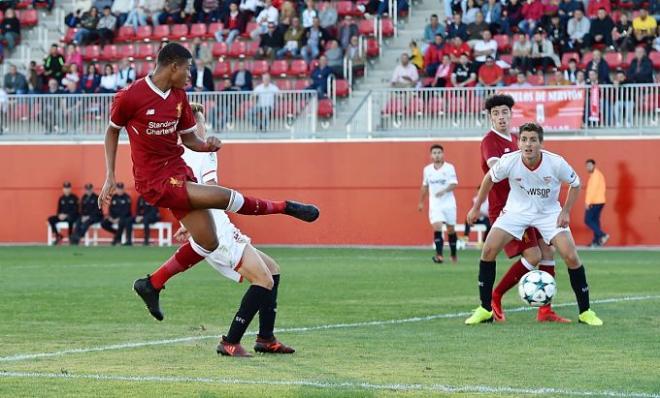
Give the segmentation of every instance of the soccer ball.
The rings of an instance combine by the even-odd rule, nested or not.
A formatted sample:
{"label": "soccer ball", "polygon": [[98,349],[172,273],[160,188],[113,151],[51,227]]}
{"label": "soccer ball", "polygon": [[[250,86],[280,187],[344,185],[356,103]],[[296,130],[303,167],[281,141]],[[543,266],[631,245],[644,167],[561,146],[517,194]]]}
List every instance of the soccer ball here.
{"label": "soccer ball", "polygon": [[556,283],[554,278],[547,272],[539,270],[533,270],[524,275],[520,280],[518,286],[519,295],[523,301],[534,307],[539,307],[550,303],[556,292]]}

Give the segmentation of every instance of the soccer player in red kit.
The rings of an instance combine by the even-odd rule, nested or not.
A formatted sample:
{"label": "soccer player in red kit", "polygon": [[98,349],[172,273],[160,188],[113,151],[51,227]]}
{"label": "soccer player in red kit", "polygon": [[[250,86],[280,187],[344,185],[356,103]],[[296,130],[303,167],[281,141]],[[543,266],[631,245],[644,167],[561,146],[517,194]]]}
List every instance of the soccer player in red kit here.
{"label": "soccer player in red kit", "polygon": [[[492,296],[490,308],[484,308],[492,312],[493,318],[497,321],[505,321],[505,316],[501,304],[502,296],[509,290],[517,284],[521,277],[538,265],[540,269],[555,276],[554,250],[539,238],[536,229],[530,228],[525,231],[522,240],[514,240],[505,246],[505,253],[510,258],[521,256],[510,268],[492,292]],[[518,136],[509,132],[514,103],[514,99],[508,95],[500,95],[496,94],[486,100],[485,106],[491,121],[491,129],[481,141],[481,165],[485,174],[504,154],[518,150]],[[488,196],[489,210],[489,218],[492,225],[500,214],[506,203],[510,189],[508,180],[504,180],[495,184]],[[560,316],[553,311],[550,304],[539,308],[537,316],[537,320],[541,322],[571,322]],[[482,275],[481,269],[479,277],[480,285],[486,279],[495,278],[494,269],[483,271],[493,275]]]}
{"label": "soccer player in red kit", "polygon": [[[125,128],[129,137],[136,190],[152,205],[170,209],[174,215],[186,228],[194,239],[194,245],[189,242],[181,246],[173,256],[148,277],[134,281],[134,290],[143,300],[152,316],[159,320],[164,319],[159,303],[159,295],[167,280],[176,274],[185,271],[205,258],[219,246],[214,222],[209,210],[213,208],[249,215],[284,214],[309,222],[315,221],[320,214],[316,206],[290,201],[273,201],[244,196],[238,192],[224,187],[198,184],[191,170],[181,158],[184,150],[178,143],[178,138],[189,149],[200,152],[214,152],[220,149],[222,143],[214,136],[202,141],[195,133],[196,122],[184,90],[190,75],[192,55],[185,47],[175,43],[166,44],[159,52],[156,70],[150,75],[135,82],[116,94],[112,105],[110,122],[105,139],[105,149],[107,173],[105,182],[99,198],[99,207],[108,202],[115,189],[115,162],[120,129]],[[261,302],[267,298],[270,292],[265,287],[253,286],[242,302],[248,312],[258,309]]]}

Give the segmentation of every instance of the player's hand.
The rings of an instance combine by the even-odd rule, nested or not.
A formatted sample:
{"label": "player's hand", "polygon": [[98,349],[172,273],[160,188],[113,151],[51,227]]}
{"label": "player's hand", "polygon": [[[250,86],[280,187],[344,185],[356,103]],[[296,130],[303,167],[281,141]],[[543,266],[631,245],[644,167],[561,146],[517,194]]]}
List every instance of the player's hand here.
{"label": "player's hand", "polygon": [[468,213],[466,218],[466,222],[470,225],[474,224],[479,217],[480,213],[480,209],[476,207],[472,207]]}
{"label": "player's hand", "polygon": [[67,217],[67,215],[63,213],[62,213],[58,215],[59,220],[65,220]]}
{"label": "player's hand", "polygon": [[175,241],[182,243],[187,241],[190,237],[190,233],[188,231],[185,227],[182,226],[175,232],[174,237]]}
{"label": "player's hand", "polygon": [[446,192],[443,190],[440,191],[435,194],[436,199],[437,198],[439,198],[443,196]]}
{"label": "player's hand", "polygon": [[112,196],[115,192],[116,184],[114,177],[106,177],[106,179],[103,186],[98,198],[98,207],[101,208],[105,204],[109,204]]}
{"label": "player's hand", "polygon": [[206,140],[207,147],[207,151],[210,152],[215,152],[219,150],[222,146],[222,144],[221,140],[216,137],[208,137]]}
{"label": "player's hand", "polygon": [[563,228],[567,228],[569,225],[570,220],[570,216],[566,211],[562,210],[559,215],[557,221],[557,227]]}
{"label": "player's hand", "polygon": [[419,203],[417,209],[420,213],[422,211],[424,207],[423,203]]}

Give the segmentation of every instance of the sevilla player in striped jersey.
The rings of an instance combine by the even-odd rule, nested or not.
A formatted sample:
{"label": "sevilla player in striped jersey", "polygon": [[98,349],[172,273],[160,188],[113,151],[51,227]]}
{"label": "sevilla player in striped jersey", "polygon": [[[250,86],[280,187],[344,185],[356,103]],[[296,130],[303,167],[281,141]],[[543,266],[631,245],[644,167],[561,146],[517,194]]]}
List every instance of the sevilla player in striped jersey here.
{"label": "sevilla player in striped jersey", "polygon": [[[510,268],[492,292],[492,301],[484,308],[491,312],[496,321],[505,321],[505,316],[501,302],[503,295],[518,283],[521,277],[536,267],[555,276],[554,250],[538,238],[536,228],[528,228],[520,240],[513,240],[504,247],[504,251],[509,258],[520,257]],[[489,169],[504,155],[518,150],[518,136],[510,132],[510,128],[514,99],[508,95],[493,95],[486,100],[485,107],[491,120],[491,129],[481,141],[481,165],[484,173],[488,173]],[[509,195],[510,187],[507,179],[495,184],[493,188],[488,194],[489,212],[489,219],[492,225],[499,216],[505,205]],[[560,316],[553,311],[550,304],[539,308],[536,319],[540,322],[571,322]]]}
{"label": "sevilla player in striped jersey", "polygon": [[[175,43],[169,43],[159,50],[156,69],[152,74],[135,82],[116,94],[111,109],[110,124],[107,129],[105,139],[106,179],[99,197],[99,207],[108,203],[116,187],[115,174],[115,163],[120,130],[125,127],[129,137],[136,190],[152,205],[170,209],[176,218],[187,228],[194,240],[181,246],[172,257],[150,275],[134,282],[134,290],[143,300],[152,316],[159,320],[164,319],[159,302],[160,292],[169,278],[192,267],[218,248],[218,240],[213,219],[209,209],[220,209],[247,215],[285,214],[311,223],[318,218],[319,212],[315,206],[291,201],[273,201],[246,196],[234,190],[215,185],[198,184],[191,170],[180,157],[185,149],[178,143],[179,137],[185,147],[198,152],[214,152],[220,149],[222,143],[214,136],[202,141],[195,133],[196,123],[184,89],[190,77],[192,54],[184,47]],[[256,302],[268,293],[268,289],[263,287],[254,291],[249,301]]]}

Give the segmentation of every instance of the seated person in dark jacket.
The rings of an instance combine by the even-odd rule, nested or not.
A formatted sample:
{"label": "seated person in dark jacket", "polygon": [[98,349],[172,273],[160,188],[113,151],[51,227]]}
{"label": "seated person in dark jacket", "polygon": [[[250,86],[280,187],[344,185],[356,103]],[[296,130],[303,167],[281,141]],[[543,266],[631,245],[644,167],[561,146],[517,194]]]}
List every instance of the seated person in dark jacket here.
{"label": "seated person in dark jacket", "polygon": [[57,214],[48,218],[51,230],[56,236],[55,245],[59,244],[63,238],[62,234],[59,233],[57,229],[56,224],[61,221],[65,221],[68,223],[69,233],[69,237],[71,237],[73,232],[73,225],[77,219],[79,214],[79,204],[78,197],[72,193],[70,182],[67,181],[63,183],[63,194],[58,201]]}
{"label": "seated person in dark jacket", "polygon": [[7,42],[7,46],[10,51],[14,49],[18,43],[20,39],[21,31],[19,19],[16,16],[15,12],[12,8],[8,8],[5,12],[4,18],[0,27],[0,40]]}
{"label": "seated person in dark jacket", "polygon": [[260,44],[256,54],[258,57],[267,58],[274,58],[277,51],[284,46],[284,39],[282,34],[274,23],[268,23],[268,32],[260,36]]}
{"label": "seated person in dark jacket", "polygon": [[[124,190],[124,185],[121,181],[116,184],[116,192],[112,197],[108,215],[101,223],[102,228],[114,234],[112,245],[116,245],[120,243],[124,231],[126,231],[126,240],[124,244],[128,246],[132,245],[132,234],[133,220],[131,208],[131,198]],[[119,228],[115,229],[113,224],[117,224]]]}
{"label": "seated person in dark jacket", "polygon": [[328,62],[327,57],[323,55],[319,59],[319,65],[313,70],[311,74],[312,84],[305,89],[312,90],[316,90],[320,97],[325,97],[327,93],[327,80],[330,75],[333,75],[333,71],[331,67],[328,66]]}
{"label": "seated person in dark jacket", "polygon": [[231,86],[236,89],[242,91],[252,91],[253,87],[252,79],[252,75],[250,71],[246,70],[245,66],[245,62],[241,60],[238,63],[237,70],[232,74],[231,79]]}
{"label": "seated person in dark jacket", "polygon": [[602,54],[599,50],[592,50],[593,58],[587,65],[586,69],[587,75],[590,70],[596,71],[598,76],[598,84],[611,84],[610,76],[610,70],[609,66],[605,60],[603,59]]}
{"label": "seated person in dark jacket", "polygon": [[70,243],[73,245],[77,245],[82,237],[84,237],[87,231],[90,226],[99,222],[104,218],[101,210],[98,206],[98,195],[93,190],[93,186],[90,182],[85,185],[85,192],[82,197],[81,202],[81,217],[76,221],[73,235]]}
{"label": "seated person in dark jacket", "polygon": [[597,17],[591,20],[589,35],[589,39],[592,46],[596,44],[601,44],[608,47],[613,45],[612,34],[615,25],[612,19],[604,8],[600,8],[597,13]]}
{"label": "seated person in dark jacket", "polygon": [[144,246],[149,246],[150,230],[150,225],[159,221],[160,217],[158,208],[155,207],[146,202],[142,196],[139,196],[138,200],[137,209],[136,215],[134,219],[134,223],[143,223],[144,227]]}
{"label": "seated person in dark jacket", "polygon": [[195,59],[195,67],[191,69],[191,83],[192,85],[189,91],[201,92],[204,91],[213,91],[214,89],[213,78],[211,69],[206,66],[205,65],[203,60],[199,58]]}
{"label": "seated person in dark jacket", "polygon": [[647,57],[645,48],[640,46],[635,48],[635,54],[630,64],[630,66],[627,72],[627,78],[630,83],[653,83],[653,66],[651,60]]}

